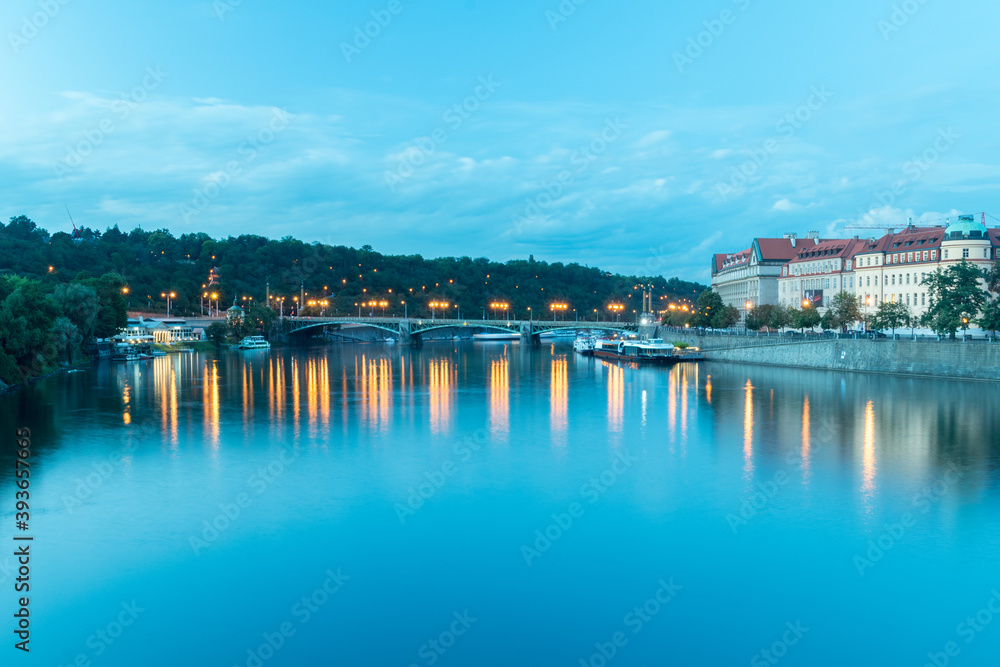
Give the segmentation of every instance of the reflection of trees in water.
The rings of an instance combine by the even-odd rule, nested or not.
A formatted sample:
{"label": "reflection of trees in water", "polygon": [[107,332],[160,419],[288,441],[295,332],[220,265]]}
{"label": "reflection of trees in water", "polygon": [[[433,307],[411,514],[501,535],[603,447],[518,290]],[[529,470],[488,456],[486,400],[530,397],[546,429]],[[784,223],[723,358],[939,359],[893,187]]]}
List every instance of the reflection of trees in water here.
{"label": "reflection of trees in water", "polygon": [[[872,374],[855,374],[731,364],[706,364],[701,371],[712,376],[712,418],[716,431],[716,446],[722,448],[744,441],[748,409],[752,411],[753,448],[755,457],[771,458],[780,464],[794,450],[807,453],[813,472],[834,462],[857,469],[871,488],[887,475],[936,475],[953,461],[962,469],[986,470],[991,461],[1000,457],[1000,417],[989,408],[1000,400],[1000,386],[990,383],[905,378]],[[747,381],[752,384],[752,405],[748,407]]]}

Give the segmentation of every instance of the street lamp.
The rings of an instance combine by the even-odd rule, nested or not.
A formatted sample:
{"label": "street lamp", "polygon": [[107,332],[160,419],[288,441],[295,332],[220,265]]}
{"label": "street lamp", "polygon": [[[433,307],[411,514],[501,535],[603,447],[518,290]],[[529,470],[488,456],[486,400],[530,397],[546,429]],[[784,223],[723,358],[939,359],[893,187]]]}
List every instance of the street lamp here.
{"label": "street lamp", "polygon": [[161,297],[166,297],[167,301],[167,317],[170,317],[171,304],[171,300],[176,296],[176,292],[171,292],[167,293],[161,293]]}
{"label": "street lamp", "polygon": [[436,319],[436,310],[440,308],[440,309],[444,309],[448,308],[450,304],[448,302],[440,301],[433,301],[428,304],[432,311],[432,320]]}
{"label": "street lamp", "polygon": [[623,304],[614,303],[607,306],[608,310],[615,314],[616,321],[620,321],[620,313],[624,311],[625,307]]}
{"label": "street lamp", "polygon": [[209,305],[210,307],[210,317],[212,316],[211,313],[212,306],[211,305],[211,300],[216,300],[216,316],[218,316],[219,307],[218,302],[218,297],[219,297],[218,293],[213,292],[210,296],[211,297]]}
{"label": "street lamp", "polygon": [[509,320],[508,308],[509,310],[509,304],[505,302],[492,302],[490,305],[491,310],[493,310],[493,316],[496,320],[496,311],[499,310],[503,311]]}
{"label": "street lamp", "polygon": [[871,304],[871,298],[868,294],[865,299],[865,319],[864,328],[865,332],[868,332],[867,311],[868,308]]}
{"label": "street lamp", "polygon": [[404,300],[399,303],[404,306],[404,319],[408,319],[408,306],[407,302]]}
{"label": "street lamp", "polygon": [[552,303],[549,307],[555,321],[558,321],[558,312],[564,312],[568,310],[568,305],[564,303]]}

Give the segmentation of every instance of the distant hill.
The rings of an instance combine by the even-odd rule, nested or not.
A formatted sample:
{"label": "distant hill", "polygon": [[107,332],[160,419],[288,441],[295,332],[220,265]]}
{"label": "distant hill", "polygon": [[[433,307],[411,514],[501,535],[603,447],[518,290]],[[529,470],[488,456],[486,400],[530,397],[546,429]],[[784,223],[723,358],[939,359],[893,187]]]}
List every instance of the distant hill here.
{"label": "distant hill", "polygon": [[[547,317],[551,303],[566,303],[569,318],[593,319],[597,310],[606,319],[611,302],[625,305],[624,317],[641,310],[642,285],[652,286],[655,303],[665,309],[669,302],[694,302],[706,285],[655,276],[624,276],[577,264],[547,263],[530,258],[499,263],[486,258],[456,257],[426,259],[418,255],[383,255],[366,245],[359,249],[302,242],[289,236],[278,240],[252,235],[215,239],[204,233],[174,236],[167,230],[121,232],[116,225],[102,233],[84,227],[75,235],[46,232],[23,215],[0,227],[0,270],[43,281],[65,282],[95,278],[111,272],[123,276],[129,292],[130,309],[165,310],[165,299],[159,295],[173,291],[172,312],[178,315],[198,314],[203,293],[215,292],[223,309],[236,298],[239,303],[262,303],[268,279],[272,296],[285,296],[284,309],[287,315],[302,289],[308,294],[305,300],[327,299],[326,313],[358,313],[357,303],[387,302],[386,313],[403,314],[403,300],[410,316],[430,316],[429,302],[447,302],[450,313],[478,319],[493,301],[510,303],[511,317],[527,317],[529,306],[535,317]],[[217,269],[218,284],[210,284],[211,269]]]}

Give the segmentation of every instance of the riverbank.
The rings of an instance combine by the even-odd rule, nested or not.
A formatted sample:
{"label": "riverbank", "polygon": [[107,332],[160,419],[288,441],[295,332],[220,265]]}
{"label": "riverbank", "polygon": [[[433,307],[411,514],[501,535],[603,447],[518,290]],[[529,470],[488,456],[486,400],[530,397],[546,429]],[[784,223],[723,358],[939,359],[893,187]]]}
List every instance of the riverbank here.
{"label": "riverbank", "polygon": [[8,394],[12,394],[27,386],[34,384],[42,380],[53,377],[61,373],[69,372],[80,369],[92,365],[92,359],[89,359],[75,364],[64,366],[41,375],[31,378],[24,382],[10,385],[6,384],[3,380],[0,380],[0,396]]}
{"label": "riverbank", "polygon": [[782,341],[778,339],[705,336],[684,336],[686,341],[701,348],[710,361],[825,370],[833,370],[915,377],[1000,381],[1000,344],[982,342],[942,341],[827,339],[812,341]]}

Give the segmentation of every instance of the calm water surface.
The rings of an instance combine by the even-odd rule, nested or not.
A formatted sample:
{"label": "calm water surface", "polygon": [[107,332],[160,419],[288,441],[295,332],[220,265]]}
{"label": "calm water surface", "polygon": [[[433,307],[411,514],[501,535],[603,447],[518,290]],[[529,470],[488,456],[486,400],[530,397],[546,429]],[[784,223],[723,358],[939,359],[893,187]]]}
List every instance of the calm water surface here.
{"label": "calm water surface", "polygon": [[0,601],[7,643],[13,610],[13,429],[32,429],[32,651],[23,664],[70,665],[81,656],[94,665],[401,665],[923,665],[953,642],[950,665],[994,665],[1000,652],[1000,622],[988,608],[1000,581],[999,415],[997,385],[707,364],[661,369],[634,368],[578,357],[567,347],[438,343],[412,350],[368,346],[169,356],[140,364],[101,364],[87,371],[56,377],[0,401],[4,436],[0,491]]}

